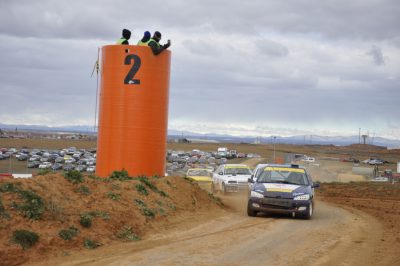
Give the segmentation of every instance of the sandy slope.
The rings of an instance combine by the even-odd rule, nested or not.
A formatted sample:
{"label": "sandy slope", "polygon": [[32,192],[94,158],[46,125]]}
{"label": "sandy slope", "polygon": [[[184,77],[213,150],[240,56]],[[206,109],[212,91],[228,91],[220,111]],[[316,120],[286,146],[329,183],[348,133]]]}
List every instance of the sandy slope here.
{"label": "sandy slope", "polygon": [[175,223],[173,227],[163,232],[151,234],[145,240],[138,243],[111,246],[90,252],[78,253],[71,256],[49,261],[47,265],[196,265],[376,265],[379,260],[374,248],[380,241],[382,230],[381,225],[371,217],[358,211],[350,212],[319,201],[314,219],[310,220],[293,219],[289,217],[269,216],[263,216],[252,218],[246,216],[243,208],[245,200],[245,195],[224,197],[224,201],[231,204],[232,211],[219,211],[203,213],[199,216],[189,216]]}

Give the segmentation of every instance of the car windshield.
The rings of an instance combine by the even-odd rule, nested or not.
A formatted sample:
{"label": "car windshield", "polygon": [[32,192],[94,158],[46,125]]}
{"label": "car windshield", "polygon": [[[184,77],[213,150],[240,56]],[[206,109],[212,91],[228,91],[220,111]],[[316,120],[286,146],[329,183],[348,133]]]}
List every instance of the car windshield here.
{"label": "car windshield", "polygon": [[210,172],[206,170],[200,169],[192,169],[194,170],[189,170],[187,174],[189,176],[211,176]]}
{"label": "car windshield", "polygon": [[306,175],[304,171],[305,170],[300,169],[282,168],[276,168],[266,167],[261,173],[258,177],[257,180],[258,183],[282,183],[300,185],[309,185],[309,183]]}
{"label": "car windshield", "polygon": [[251,175],[249,168],[241,167],[233,168],[235,167],[229,167],[225,169],[225,174],[230,175]]}

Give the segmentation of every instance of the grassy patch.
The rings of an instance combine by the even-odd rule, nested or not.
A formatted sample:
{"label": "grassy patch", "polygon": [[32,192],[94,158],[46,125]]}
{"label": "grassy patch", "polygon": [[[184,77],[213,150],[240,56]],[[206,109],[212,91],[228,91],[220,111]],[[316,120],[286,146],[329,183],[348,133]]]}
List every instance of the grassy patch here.
{"label": "grassy patch", "polygon": [[90,195],[91,193],[90,189],[86,186],[80,185],[82,186],[80,186],[76,189],[76,193],[77,192],[83,195]]}
{"label": "grassy patch", "polygon": [[46,175],[52,171],[49,169],[40,169],[37,173],[37,175]]}
{"label": "grassy patch", "polygon": [[10,218],[10,216],[6,211],[4,206],[1,200],[1,197],[0,199],[0,218],[2,218],[6,219]]}
{"label": "grassy patch", "polygon": [[129,177],[129,176],[127,171],[123,169],[124,170],[118,171],[113,171],[111,175],[108,177],[111,179],[123,181],[127,180],[131,180],[133,178]]}
{"label": "grassy patch", "polygon": [[27,230],[17,230],[13,232],[12,241],[14,243],[18,244],[24,249],[30,248],[32,246],[36,243],[38,242],[39,238],[38,234],[35,233]]}
{"label": "grassy patch", "polygon": [[100,246],[101,244],[93,240],[89,239],[84,239],[84,244],[85,248],[90,249],[94,249]]}
{"label": "grassy patch", "polygon": [[115,201],[120,199],[121,195],[122,194],[111,192],[107,192],[107,197]]}
{"label": "grassy patch", "polygon": [[[7,193],[5,192],[13,193],[17,193],[18,195],[23,201],[22,203],[12,203],[12,207],[18,210],[22,213],[24,217],[34,220],[38,220],[41,218],[44,211],[44,202],[42,198],[33,191],[26,190],[22,190],[13,184],[11,183],[4,183],[0,188],[0,192]],[[4,212],[4,206],[1,208],[0,206],[0,215],[2,208]]]}
{"label": "grassy patch", "polygon": [[144,176],[140,176],[139,178],[138,176],[139,181],[143,183],[147,187],[153,191],[160,194],[161,196],[165,197],[169,196],[163,191],[158,189],[148,178]]}
{"label": "grassy patch", "polygon": [[9,192],[14,193],[19,191],[19,189],[12,183],[6,183],[0,186],[0,192]]}
{"label": "grassy patch", "polygon": [[58,236],[65,240],[70,240],[74,237],[79,233],[79,230],[75,227],[72,226],[67,229],[60,230]]}
{"label": "grassy patch", "polygon": [[68,181],[74,184],[76,184],[84,182],[84,178],[81,172],[80,172],[76,170],[72,170],[65,173],[64,176]]}
{"label": "grassy patch", "polygon": [[85,214],[81,214],[80,219],[80,223],[83,227],[87,228],[91,227],[92,223],[93,216],[87,213],[83,213]]}
{"label": "grassy patch", "polygon": [[136,241],[141,240],[141,238],[133,232],[132,228],[126,225],[118,232],[117,232],[116,236],[120,239],[132,241]]}
{"label": "grassy patch", "polygon": [[143,215],[150,218],[154,218],[155,217],[155,213],[154,210],[151,209],[146,206],[145,202],[143,202],[143,201],[139,199],[135,199],[136,204],[138,205]]}
{"label": "grassy patch", "polygon": [[15,207],[22,212],[22,213],[26,218],[34,220],[38,220],[41,218],[44,211],[44,203],[41,197],[36,194],[35,192],[27,190],[19,190],[19,193],[20,197],[25,201],[21,204],[16,204]]}
{"label": "grassy patch", "polygon": [[136,184],[136,187],[135,185],[137,191],[138,191],[139,194],[147,196],[148,194],[148,192],[146,188],[143,184],[139,183],[140,184]]}
{"label": "grassy patch", "polygon": [[171,203],[168,203],[167,205],[171,210],[176,211],[176,209],[177,209],[175,205]]}
{"label": "grassy patch", "polygon": [[65,216],[63,211],[64,211],[62,207],[58,206],[55,202],[51,201],[47,203],[45,207],[46,211],[48,211],[50,215],[50,218],[56,220],[63,221],[65,220]]}

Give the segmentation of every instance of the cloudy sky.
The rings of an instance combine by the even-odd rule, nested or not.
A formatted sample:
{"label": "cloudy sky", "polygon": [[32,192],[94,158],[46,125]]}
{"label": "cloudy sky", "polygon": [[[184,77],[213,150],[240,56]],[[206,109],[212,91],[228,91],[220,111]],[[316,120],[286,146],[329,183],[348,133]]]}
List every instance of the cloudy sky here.
{"label": "cloudy sky", "polygon": [[145,30],[162,32],[164,41],[171,38],[172,61],[170,91],[169,129],[205,133],[226,133],[236,135],[270,136],[275,135],[287,136],[308,134],[331,135],[358,135],[358,131],[400,140],[400,2],[396,0],[256,0],[252,1],[232,0],[201,0],[137,1],[115,0],[111,1],[57,0],[0,0],[0,123],[8,124],[63,125],[94,125],[95,110],[96,79],[90,77],[97,54],[97,47],[115,43],[124,27],[132,30],[131,43],[135,43]]}

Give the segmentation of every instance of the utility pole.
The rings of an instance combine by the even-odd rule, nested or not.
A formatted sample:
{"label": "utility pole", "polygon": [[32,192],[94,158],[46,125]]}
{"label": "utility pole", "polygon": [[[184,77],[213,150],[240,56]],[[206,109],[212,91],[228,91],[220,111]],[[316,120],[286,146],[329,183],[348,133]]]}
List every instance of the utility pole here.
{"label": "utility pole", "polygon": [[361,133],[361,128],[359,128],[359,143],[357,144],[361,144],[361,134],[360,131]]}
{"label": "utility pole", "polygon": [[275,144],[276,136],[273,136],[273,163],[275,163]]}

